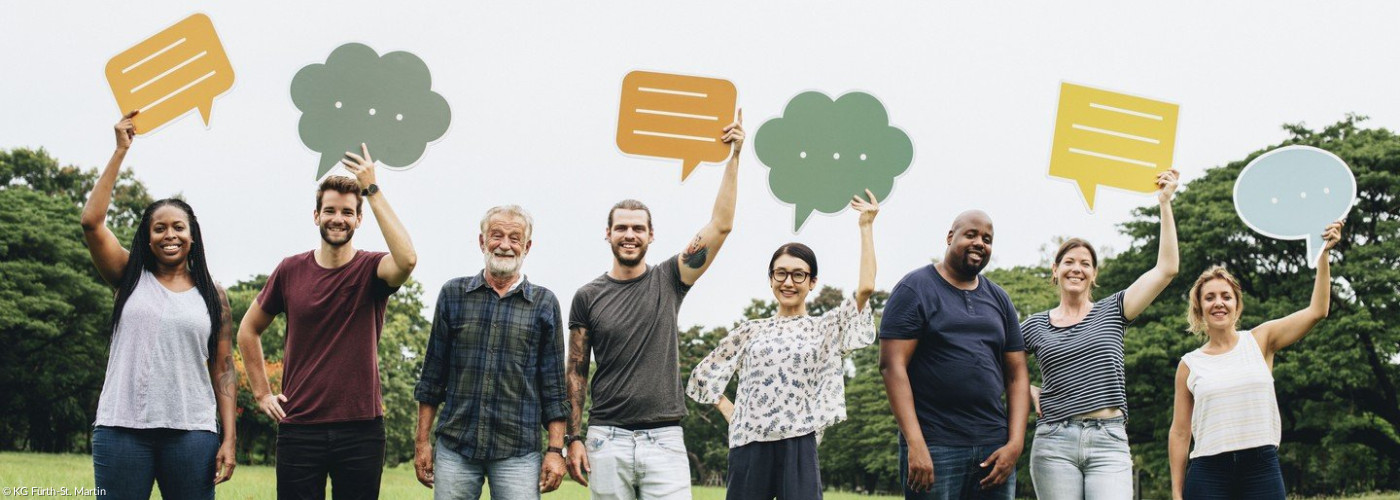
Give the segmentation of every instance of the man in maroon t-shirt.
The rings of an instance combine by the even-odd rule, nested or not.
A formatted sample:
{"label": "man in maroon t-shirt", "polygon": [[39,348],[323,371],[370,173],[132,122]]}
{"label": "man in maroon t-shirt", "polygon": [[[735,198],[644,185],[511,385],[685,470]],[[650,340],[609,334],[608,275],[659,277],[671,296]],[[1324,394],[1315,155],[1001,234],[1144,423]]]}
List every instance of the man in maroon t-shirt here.
{"label": "man in maroon t-shirt", "polygon": [[[377,498],[385,453],[385,438],[377,358],[377,348],[389,296],[408,279],[416,263],[416,253],[407,233],[376,184],[374,163],[363,144],[362,156],[347,152],[341,164],[357,178],[330,176],[320,184],[314,216],[322,241],[318,249],[285,258],[269,277],[265,287],[250,306],[239,329],[239,344],[254,396],[262,412],[279,422],[277,440],[277,489],[279,498],[324,498],[326,477],[330,477],[336,498]],[[281,394],[272,394],[259,337],[277,315],[285,312],[287,325]],[[351,243],[354,230],[360,226],[365,198],[378,221],[390,252],[357,251]]]}

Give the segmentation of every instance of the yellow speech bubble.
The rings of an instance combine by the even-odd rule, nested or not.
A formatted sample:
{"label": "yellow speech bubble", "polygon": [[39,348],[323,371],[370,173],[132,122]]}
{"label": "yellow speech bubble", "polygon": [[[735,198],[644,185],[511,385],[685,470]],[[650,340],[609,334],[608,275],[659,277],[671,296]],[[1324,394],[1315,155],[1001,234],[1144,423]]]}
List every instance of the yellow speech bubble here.
{"label": "yellow speech bubble", "polygon": [[624,153],[682,160],[682,181],[702,162],[721,162],[728,158],[731,147],[721,140],[723,129],[732,121],[737,99],[737,90],[731,82],[719,79],[640,71],[633,71],[624,78],[620,105],[616,144]]}
{"label": "yellow speech bubble", "polygon": [[1077,183],[1088,208],[1092,213],[1097,186],[1107,186],[1149,194],[1157,189],[1155,180],[1158,174],[1171,168],[1179,109],[1179,105],[1062,82],[1049,171],[1049,176],[1069,179]]}
{"label": "yellow speech bubble", "polygon": [[234,72],[210,19],[205,14],[195,14],[143,41],[109,60],[105,72],[120,109],[124,113],[137,109],[141,111],[133,120],[136,132],[144,135],[196,108],[208,127],[214,98],[230,89],[234,82]]}

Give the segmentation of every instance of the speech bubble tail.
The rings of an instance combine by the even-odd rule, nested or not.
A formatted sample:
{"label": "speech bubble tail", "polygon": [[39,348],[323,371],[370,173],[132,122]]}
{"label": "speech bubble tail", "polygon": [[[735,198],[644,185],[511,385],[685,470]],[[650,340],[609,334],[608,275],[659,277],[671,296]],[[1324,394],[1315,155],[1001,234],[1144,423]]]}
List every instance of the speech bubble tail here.
{"label": "speech bubble tail", "polygon": [[1325,242],[1320,233],[1309,233],[1306,239],[1306,248],[1307,264],[1309,268],[1315,268],[1323,248],[1325,248]]}
{"label": "speech bubble tail", "polygon": [[1097,183],[1086,181],[1082,181],[1077,182],[1081,196],[1084,198],[1086,206],[1089,212],[1093,214],[1097,187]]}
{"label": "speech bubble tail", "polygon": [[315,179],[319,181],[324,178],[329,171],[339,162],[339,156],[328,154],[322,154],[320,160],[318,170]]}
{"label": "speech bubble tail", "polygon": [[795,209],[794,233],[800,232],[805,223],[814,211],[814,209],[800,206],[796,206]]}
{"label": "speech bubble tail", "polygon": [[212,102],[204,104],[198,106],[198,110],[200,114],[206,128],[209,127],[212,110]]}
{"label": "speech bubble tail", "polygon": [[699,160],[682,159],[682,167],[681,180],[685,181],[692,172],[697,168],[700,163]]}

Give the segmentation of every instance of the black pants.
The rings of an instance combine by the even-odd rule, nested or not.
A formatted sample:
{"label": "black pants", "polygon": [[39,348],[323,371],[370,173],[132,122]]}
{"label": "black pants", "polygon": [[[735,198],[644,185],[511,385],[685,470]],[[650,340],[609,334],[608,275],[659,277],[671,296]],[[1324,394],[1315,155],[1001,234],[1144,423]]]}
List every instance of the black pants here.
{"label": "black pants", "polygon": [[820,500],[822,496],[822,485],[820,477],[815,433],[798,437],[769,442],[753,442],[730,450],[728,476],[727,500]]}
{"label": "black pants", "polygon": [[1260,447],[1195,458],[1190,460],[1183,486],[1183,497],[1188,500],[1199,499],[1250,499],[1285,500],[1285,490],[1275,445]]}
{"label": "black pants", "polygon": [[277,442],[277,490],[279,499],[325,499],[326,477],[331,478],[333,499],[338,500],[378,498],[386,447],[383,417],[372,420],[315,424],[281,424],[278,429]]}

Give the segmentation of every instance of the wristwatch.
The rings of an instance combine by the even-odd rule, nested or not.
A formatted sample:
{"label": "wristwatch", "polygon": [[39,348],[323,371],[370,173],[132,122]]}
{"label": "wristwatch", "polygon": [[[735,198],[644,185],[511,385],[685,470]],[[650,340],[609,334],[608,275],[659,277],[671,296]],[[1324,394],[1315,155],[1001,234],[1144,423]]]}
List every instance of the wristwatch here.
{"label": "wristwatch", "polygon": [[379,187],[375,184],[370,184],[360,192],[363,197],[367,197],[375,194],[379,192]]}
{"label": "wristwatch", "polygon": [[581,441],[584,439],[580,436],[576,435],[570,435],[566,434],[564,437],[564,447],[566,448],[570,446],[573,442],[577,441]]}
{"label": "wristwatch", "polygon": [[546,453],[554,453],[558,454],[562,457],[564,453],[562,448],[550,446],[546,448]]}

